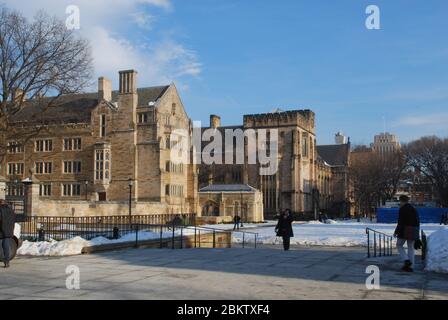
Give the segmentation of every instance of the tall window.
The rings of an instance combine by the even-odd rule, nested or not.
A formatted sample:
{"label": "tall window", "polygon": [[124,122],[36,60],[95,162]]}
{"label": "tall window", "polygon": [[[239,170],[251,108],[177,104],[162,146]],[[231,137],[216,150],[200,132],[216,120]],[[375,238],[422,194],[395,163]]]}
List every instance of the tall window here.
{"label": "tall window", "polygon": [[101,137],[105,137],[106,135],[106,115],[104,114],[103,113],[100,117],[100,135]]}
{"label": "tall window", "polygon": [[53,147],[52,140],[50,139],[40,139],[35,141],[35,151],[38,152],[48,152],[53,151]]}
{"label": "tall window", "polygon": [[82,165],[81,161],[64,161],[63,166],[63,173],[66,174],[77,174],[81,173],[81,169]]}
{"label": "tall window", "polygon": [[66,151],[76,151],[81,150],[81,138],[64,138],[63,145],[63,150]]}
{"label": "tall window", "polygon": [[35,162],[35,173],[38,174],[51,174],[52,172],[52,162],[48,162],[38,161],[39,162]]}
{"label": "tall window", "polygon": [[308,157],[309,151],[308,153],[309,148],[308,143],[308,138],[305,134],[302,138],[302,156],[304,157]]}
{"label": "tall window", "polygon": [[109,180],[110,178],[110,150],[101,149],[95,151],[95,180]]}
{"label": "tall window", "polygon": [[142,113],[138,113],[138,123],[140,124],[144,124],[148,123],[148,113],[146,112],[140,112]]}
{"label": "tall window", "polygon": [[49,183],[42,183],[44,184],[40,184],[39,189],[39,195],[43,197],[46,197],[51,196],[52,192],[52,185]]}
{"label": "tall window", "polygon": [[8,172],[7,170],[8,175],[23,175],[24,171],[24,163],[8,163]]}
{"label": "tall window", "polygon": [[11,141],[13,142],[8,142],[7,148],[7,152],[11,154],[23,153],[24,151],[24,146],[18,142],[16,141]]}
{"label": "tall window", "polygon": [[64,183],[63,185],[62,183],[62,188],[63,196],[67,197],[71,197],[80,196],[81,194],[81,184],[79,183]]}

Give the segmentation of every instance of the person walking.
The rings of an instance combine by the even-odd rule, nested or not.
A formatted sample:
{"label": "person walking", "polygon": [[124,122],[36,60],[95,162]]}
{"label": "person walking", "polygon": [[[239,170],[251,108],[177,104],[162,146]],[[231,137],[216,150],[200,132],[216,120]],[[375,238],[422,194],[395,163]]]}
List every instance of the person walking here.
{"label": "person walking", "polygon": [[15,220],[15,215],[13,209],[7,204],[5,200],[0,199],[0,248],[3,252],[3,256],[4,268],[8,268],[10,263],[11,255],[11,249],[13,245],[12,241],[13,241],[14,234]]}
{"label": "person walking", "polygon": [[235,214],[234,219],[234,226],[233,230],[239,230],[240,226],[241,218],[238,214]]}
{"label": "person walking", "polygon": [[[414,247],[415,241],[419,239],[420,222],[417,210],[409,203],[409,197],[404,195],[399,197],[400,205],[398,223],[394,235],[397,239],[397,248],[401,259],[404,263],[402,270],[406,272],[413,272],[413,268],[415,261],[415,251]],[[407,243],[407,254],[404,248],[404,243]]]}
{"label": "person walking", "polygon": [[275,229],[277,236],[282,237],[284,250],[288,251],[290,247],[290,238],[294,236],[292,226],[293,218],[289,209],[286,209],[280,216],[277,225]]}

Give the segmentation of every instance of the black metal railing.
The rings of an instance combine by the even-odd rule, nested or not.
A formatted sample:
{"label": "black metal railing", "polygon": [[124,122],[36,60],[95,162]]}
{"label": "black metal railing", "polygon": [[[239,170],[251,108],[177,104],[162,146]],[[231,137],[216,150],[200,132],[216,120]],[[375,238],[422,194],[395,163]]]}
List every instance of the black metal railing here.
{"label": "black metal railing", "polygon": [[[224,248],[239,247],[246,248],[250,247],[257,248],[258,240],[258,233],[253,232],[229,230],[198,226],[159,225],[133,224],[132,228],[135,235],[135,248],[143,244],[158,242],[160,248],[166,247],[174,249],[193,248]],[[155,236],[151,239],[141,239],[144,232],[150,232]],[[235,241],[235,234],[240,236],[237,237],[239,241]]]}
{"label": "black metal railing", "polygon": [[369,259],[372,255],[373,250],[373,257],[382,256],[392,256],[393,252],[393,236],[388,235],[384,233],[374,230],[370,228],[366,228],[367,242],[367,255]]}
{"label": "black metal railing", "polygon": [[116,216],[69,217],[42,217],[38,216],[28,217],[24,217],[18,221],[21,226],[21,238],[25,240],[37,241],[38,240],[42,241],[50,239],[59,241],[69,239],[78,236],[88,240],[101,236],[110,239],[115,239],[126,234],[134,232],[133,225],[162,225],[168,228],[173,225],[178,226],[184,226],[195,225],[196,214],[156,214],[152,215]]}

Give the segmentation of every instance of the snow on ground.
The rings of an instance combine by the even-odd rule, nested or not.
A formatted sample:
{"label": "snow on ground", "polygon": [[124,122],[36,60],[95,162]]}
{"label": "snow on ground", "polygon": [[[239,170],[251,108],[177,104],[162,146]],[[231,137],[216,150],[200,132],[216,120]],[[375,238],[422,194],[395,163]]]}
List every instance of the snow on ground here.
{"label": "snow on ground", "polygon": [[[343,221],[329,221],[325,224],[318,221],[304,222],[297,222],[293,224],[294,237],[291,240],[291,244],[317,246],[366,246],[367,240],[365,228],[370,228],[387,234],[392,235],[396,225],[388,224],[378,224],[365,221],[359,223],[355,220]],[[135,232],[122,237],[117,240],[111,240],[101,237],[93,239],[89,241],[78,237],[68,240],[56,242],[58,241],[33,242],[25,241],[22,246],[18,251],[18,255],[51,256],[74,255],[80,254],[83,247],[105,244],[109,244],[135,241]],[[281,244],[283,240],[274,233],[276,221],[270,221],[266,223],[254,224],[244,224],[245,229],[239,231],[248,231],[244,236],[244,240],[250,243],[254,243],[256,236],[252,233],[257,233],[257,242],[264,244]],[[160,232],[140,231],[138,234],[138,240],[160,239]],[[423,224],[422,228],[428,236],[443,227],[436,224]],[[219,225],[207,225],[201,227],[225,230],[233,230],[233,224],[223,224]],[[241,243],[243,240],[243,232],[235,232],[233,235],[233,243]],[[440,241],[434,240],[432,241],[438,245],[433,245],[433,252],[440,252]],[[194,228],[182,230],[184,235],[189,235],[194,234]],[[170,238],[172,235],[172,231],[162,233],[162,238]],[[438,265],[438,258],[434,255],[433,262],[434,266]],[[202,229],[200,233],[207,232],[211,232],[211,230]],[[180,235],[179,228],[174,234]],[[433,238],[436,239],[442,237],[440,235]],[[445,247],[445,255],[448,250]],[[446,256],[442,259],[448,260]]]}
{"label": "snow on ground", "polygon": [[[136,240],[136,233],[131,233],[115,240],[110,240],[104,237],[98,237],[91,240],[86,240],[80,237],[75,237],[69,240],[57,241],[52,240],[48,241],[36,242],[24,241],[22,245],[17,252],[18,255],[43,256],[56,256],[79,255],[84,247],[89,247],[98,245],[122,243],[127,242],[131,242]],[[160,232],[155,232],[142,231],[138,232],[138,241],[147,240],[160,239]],[[162,232],[162,238],[168,238],[172,236],[172,232]],[[174,234],[179,235],[180,233],[177,229]],[[184,234],[188,234],[190,232],[184,232]]]}
{"label": "snow on ground", "polygon": [[[389,224],[380,224],[365,222],[358,223],[355,219],[351,221],[333,221],[329,224],[325,224],[318,221],[312,221],[308,223],[297,223],[293,224],[293,228],[294,236],[291,240],[291,244],[317,246],[367,246],[366,228],[370,228],[389,235],[392,235],[395,229],[395,225]],[[275,235],[274,227],[268,228],[254,228],[249,231],[258,233],[257,242],[264,244],[281,244],[283,240]],[[436,224],[425,224],[421,226],[427,235],[441,227]],[[233,242],[242,243],[242,234],[235,233]],[[249,242],[253,242],[254,238],[247,234],[245,240]]]}
{"label": "snow on ground", "polygon": [[448,273],[448,227],[445,226],[440,228],[428,237],[428,248],[427,255],[426,270],[431,271],[439,272]]}

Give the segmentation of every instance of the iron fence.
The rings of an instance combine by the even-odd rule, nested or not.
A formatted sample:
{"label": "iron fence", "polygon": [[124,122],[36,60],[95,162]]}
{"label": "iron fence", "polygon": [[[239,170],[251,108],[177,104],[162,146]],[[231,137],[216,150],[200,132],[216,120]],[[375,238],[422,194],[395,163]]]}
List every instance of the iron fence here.
{"label": "iron fence", "polygon": [[177,226],[186,226],[195,225],[196,214],[156,214],[152,215],[116,216],[67,217],[42,217],[38,216],[28,217],[22,217],[19,222],[21,226],[21,239],[34,241],[38,240],[41,241],[51,239],[59,241],[69,239],[78,236],[88,240],[98,237],[103,237],[111,239],[117,239],[121,236],[134,232],[133,225],[162,225],[168,227],[173,225]]}

